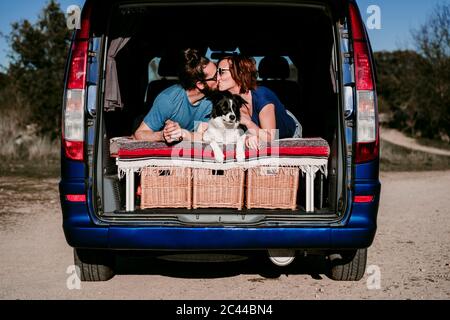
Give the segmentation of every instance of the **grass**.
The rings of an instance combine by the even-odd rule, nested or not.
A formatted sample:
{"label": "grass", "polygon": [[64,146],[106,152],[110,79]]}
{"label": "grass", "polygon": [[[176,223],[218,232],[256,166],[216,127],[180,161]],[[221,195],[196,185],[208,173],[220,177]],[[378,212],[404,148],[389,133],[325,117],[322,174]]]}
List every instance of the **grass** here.
{"label": "grass", "polygon": [[424,152],[411,150],[400,146],[395,145],[381,139],[381,152],[380,150],[381,157],[380,170],[385,171],[420,171],[443,170],[450,170],[450,157],[426,153]]}
{"label": "grass", "polygon": [[56,178],[60,176],[60,161],[55,159],[49,159],[45,161],[41,162],[32,161],[24,160],[14,160],[16,161],[9,160],[5,161],[4,159],[0,158],[0,176],[13,176],[33,178]]}
{"label": "grass", "polygon": [[432,147],[445,150],[450,151],[450,143],[448,143],[438,140],[434,140],[423,138],[419,138],[415,140],[421,145],[429,147]]}
{"label": "grass", "polygon": [[0,176],[22,176],[43,178],[46,177],[54,177],[59,176],[60,141],[52,141],[47,137],[38,136],[36,133],[36,126],[32,124],[27,124],[23,123],[24,116],[19,109],[10,109],[6,110],[0,110]]}

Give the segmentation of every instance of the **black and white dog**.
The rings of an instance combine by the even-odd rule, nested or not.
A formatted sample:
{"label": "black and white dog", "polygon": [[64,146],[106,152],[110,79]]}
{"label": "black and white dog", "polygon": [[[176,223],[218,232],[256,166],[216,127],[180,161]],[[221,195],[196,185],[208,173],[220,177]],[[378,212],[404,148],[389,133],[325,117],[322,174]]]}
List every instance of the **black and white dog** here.
{"label": "black and white dog", "polygon": [[246,102],[241,96],[233,94],[227,91],[222,92],[217,92],[213,94],[208,98],[212,101],[213,107],[210,121],[208,123],[208,128],[203,136],[203,141],[209,143],[214,153],[215,160],[223,164],[224,156],[222,149],[218,144],[236,144],[236,158],[238,162],[243,162],[245,159],[245,135],[241,134],[243,131],[239,129],[240,121],[240,109]]}

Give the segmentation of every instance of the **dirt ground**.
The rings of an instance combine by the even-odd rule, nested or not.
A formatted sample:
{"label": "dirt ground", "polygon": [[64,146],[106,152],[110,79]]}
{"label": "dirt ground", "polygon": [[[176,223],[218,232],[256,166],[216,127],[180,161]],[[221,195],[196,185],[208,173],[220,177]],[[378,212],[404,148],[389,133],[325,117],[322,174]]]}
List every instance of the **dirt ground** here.
{"label": "dirt ground", "polygon": [[262,258],[253,256],[241,262],[201,263],[174,262],[138,257],[120,258],[118,262],[118,275],[109,282],[101,283],[82,283],[79,289],[72,289],[70,267],[73,263],[72,249],[66,244],[62,228],[62,219],[58,196],[57,179],[31,179],[8,177],[0,177],[0,299],[164,299],[183,300],[218,299],[222,300],[285,299],[450,299],[450,171],[434,172],[381,173],[382,191],[376,239],[369,250],[367,275],[360,282],[335,282],[320,273],[320,262],[312,258],[300,259],[281,272],[277,269],[262,263]]}

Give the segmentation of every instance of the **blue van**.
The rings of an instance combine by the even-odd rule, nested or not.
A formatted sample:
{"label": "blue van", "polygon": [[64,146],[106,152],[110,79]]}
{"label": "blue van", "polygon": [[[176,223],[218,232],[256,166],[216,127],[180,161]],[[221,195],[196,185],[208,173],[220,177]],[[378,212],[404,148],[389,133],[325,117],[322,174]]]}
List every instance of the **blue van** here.
{"label": "blue van", "polygon": [[[60,195],[63,216],[63,227],[68,244],[74,248],[74,259],[82,281],[107,281],[115,275],[115,255],[125,251],[164,252],[171,251],[267,251],[270,260],[279,266],[286,266],[299,254],[317,254],[328,258],[327,275],[334,280],[357,281],[363,278],[366,268],[367,250],[374,240],[380,194],[379,167],[379,126],[373,55],[365,26],[356,2],[351,0],[279,0],[213,1],[87,0],[82,11],[81,27],[74,32],[66,69],[64,101],[62,111],[63,140],[62,147]],[[129,186],[119,173],[116,160],[110,153],[110,141],[114,138],[131,136],[159,93],[177,81],[175,52],[188,47],[202,48],[204,55],[214,61],[225,55],[237,52],[254,57],[259,67],[259,82],[273,90],[284,104],[302,123],[303,137],[320,137],[328,143],[330,150],[326,174],[318,173],[314,181],[313,210],[305,210],[305,177],[300,177],[296,210],[274,209],[242,209],[222,208],[200,209],[167,208],[141,209],[135,192],[130,206]],[[138,190],[138,182],[132,192]]]}

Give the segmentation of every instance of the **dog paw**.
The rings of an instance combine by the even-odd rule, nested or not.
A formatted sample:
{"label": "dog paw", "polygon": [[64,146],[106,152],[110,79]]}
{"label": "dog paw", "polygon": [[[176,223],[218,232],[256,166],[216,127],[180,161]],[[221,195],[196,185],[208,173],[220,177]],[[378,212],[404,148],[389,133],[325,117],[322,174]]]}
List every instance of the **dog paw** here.
{"label": "dog paw", "polygon": [[223,163],[224,161],[224,157],[223,153],[215,153],[214,155],[216,162]]}
{"label": "dog paw", "polygon": [[244,162],[245,160],[245,153],[241,152],[237,152],[236,157],[237,162]]}

